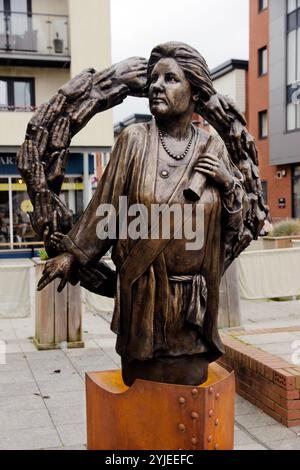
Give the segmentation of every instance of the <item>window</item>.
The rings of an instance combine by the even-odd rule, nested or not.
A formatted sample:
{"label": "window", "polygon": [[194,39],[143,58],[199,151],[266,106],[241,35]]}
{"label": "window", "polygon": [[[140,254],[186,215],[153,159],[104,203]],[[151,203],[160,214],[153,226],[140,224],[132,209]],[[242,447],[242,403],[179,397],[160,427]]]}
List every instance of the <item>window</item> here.
{"label": "window", "polygon": [[260,12],[268,8],[268,0],[259,0],[259,12]]}
{"label": "window", "polygon": [[287,72],[286,70],[287,77],[287,103],[286,101],[287,108],[286,127],[287,131],[292,131],[300,128],[300,0],[287,0]]}
{"label": "window", "polygon": [[267,74],[268,68],[268,52],[267,47],[262,47],[264,48],[259,49],[258,53],[259,71],[259,76],[261,76]]}
{"label": "window", "polygon": [[262,187],[263,196],[265,204],[268,204],[268,182],[266,181],[261,181]]}
{"label": "window", "polygon": [[7,50],[23,50],[29,51],[34,50],[31,39],[33,34],[32,27],[32,4],[31,0],[0,0],[0,22],[0,31],[3,35],[0,36],[0,48]]}
{"label": "window", "polygon": [[267,138],[268,136],[268,116],[267,111],[263,111],[259,113],[259,138],[262,139]]}
{"label": "window", "polygon": [[20,78],[4,77],[0,77],[0,111],[32,111],[35,106],[34,78]]}
{"label": "window", "polygon": [[300,0],[287,0],[287,13],[291,13],[292,12],[298,8],[300,7]]}
{"label": "window", "polygon": [[30,0],[0,0],[0,11],[12,12],[25,13],[31,13],[32,9],[32,1]]}

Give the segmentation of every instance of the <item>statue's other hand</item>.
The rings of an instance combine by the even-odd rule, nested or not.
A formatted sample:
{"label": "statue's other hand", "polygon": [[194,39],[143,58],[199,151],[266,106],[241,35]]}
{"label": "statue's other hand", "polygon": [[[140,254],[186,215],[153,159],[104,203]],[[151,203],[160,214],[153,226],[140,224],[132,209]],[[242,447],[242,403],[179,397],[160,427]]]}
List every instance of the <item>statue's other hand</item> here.
{"label": "statue's other hand", "polygon": [[229,105],[225,101],[222,95],[216,93],[210,97],[209,101],[206,102],[201,114],[209,120],[213,126],[219,127],[223,128],[224,126],[229,127],[231,126],[232,118],[228,113]]}
{"label": "statue's other hand", "polygon": [[223,161],[216,156],[207,152],[207,153],[201,156],[198,160],[194,168],[194,170],[204,174],[210,177],[219,185],[226,189],[233,183],[233,178],[227,169]]}
{"label": "statue's other hand", "polygon": [[57,291],[61,292],[70,278],[72,274],[72,269],[75,262],[75,258],[73,254],[66,252],[48,261],[47,262],[44,269],[43,274],[38,284],[37,289],[39,291],[45,287],[56,278],[61,278],[61,281],[58,287]]}
{"label": "statue's other hand", "polygon": [[139,57],[133,57],[118,63],[114,65],[115,73],[113,79],[119,84],[126,85],[129,90],[129,95],[141,97],[146,95],[145,89],[147,82],[147,72],[148,62],[145,58]]}

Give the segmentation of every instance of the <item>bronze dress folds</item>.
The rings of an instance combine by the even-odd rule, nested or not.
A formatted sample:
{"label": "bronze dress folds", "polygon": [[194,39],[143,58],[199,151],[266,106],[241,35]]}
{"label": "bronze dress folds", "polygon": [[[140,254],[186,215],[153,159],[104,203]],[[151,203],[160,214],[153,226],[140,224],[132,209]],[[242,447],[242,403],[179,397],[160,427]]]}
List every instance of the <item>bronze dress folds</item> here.
{"label": "bronze dress folds", "polygon": [[195,127],[195,139],[190,160],[182,170],[178,181],[170,197],[156,199],[155,186],[159,160],[160,141],[156,124],[154,119],[151,123],[136,124],[124,129],[116,142],[107,167],[87,209],[64,240],[66,250],[73,253],[84,266],[103,257],[112,246],[112,258],[116,266],[118,280],[114,313],[111,328],[118,335],[116,350],[127,361],[143,361],[158,357],[203,354],[209,362],[215,360],[225,352],[217,328],[219,282],[225,266],[231,263],[233,241],[238,239],[243,230],[243,217],[246,199],[239,171],[230,163],[224,141],[215,136],[219,159],[223,160],[235,180],[234,190],[222,195],[221,191],[207,179],[198,204],[204,204],[204,246],[195,252],[186,249],[187,240],[139,239],[99,239],[96,232],[100,217],[96,215],[98,205],[108,203],[114,206],[118,215],[120,196],[128,196],[128,206],[135,204],[144,204],[149,211],[152,203],[187,203],[182,191],[188,186],[197,159],[204,151],[210,135]]}

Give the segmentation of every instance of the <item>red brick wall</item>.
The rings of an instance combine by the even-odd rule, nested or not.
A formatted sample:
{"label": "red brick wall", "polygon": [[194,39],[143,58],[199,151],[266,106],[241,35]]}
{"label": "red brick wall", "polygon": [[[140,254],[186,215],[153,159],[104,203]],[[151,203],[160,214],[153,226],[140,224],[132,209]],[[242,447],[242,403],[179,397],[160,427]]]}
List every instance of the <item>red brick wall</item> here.
{"label": "red brick wall", "polygon": [[[259,153],[260,173],[261,179],[268,182],[268,202],[273,220],[292,216],[292,185],[291,170],[290,166],[282,166],[278,167],[269,165],[269,139],[259,139],[259,125],[258,112],[269,109],[269,74],[259,77],[258,62],[258,50],[265,46],[269,47],[269,10],[267,9],[259,13],[258,8],[258,0],[250,0],[250,47],[249,68],[248,79],[249,95],[248,99],[249,103],[249,128],[250,132],[256,139]],[[278,198],[286,198],[286,208],[282,209],[278,207]],[[286,169],[286,176],[281,179],[276,179],[277,171]]]}

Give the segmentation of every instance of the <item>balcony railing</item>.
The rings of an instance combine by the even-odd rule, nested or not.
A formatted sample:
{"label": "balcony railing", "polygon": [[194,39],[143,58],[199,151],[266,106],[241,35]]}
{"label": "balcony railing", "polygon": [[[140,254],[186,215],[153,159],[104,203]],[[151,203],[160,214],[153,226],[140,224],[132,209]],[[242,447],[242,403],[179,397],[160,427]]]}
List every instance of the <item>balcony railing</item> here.
{"label": "balcony railing", "polygon": [[0,53],[2,49],[8,52],[42,55],[59,56],[70,56],[69,40],[68,35],[68,16],[59,15],[27,13],[0,11]]}

